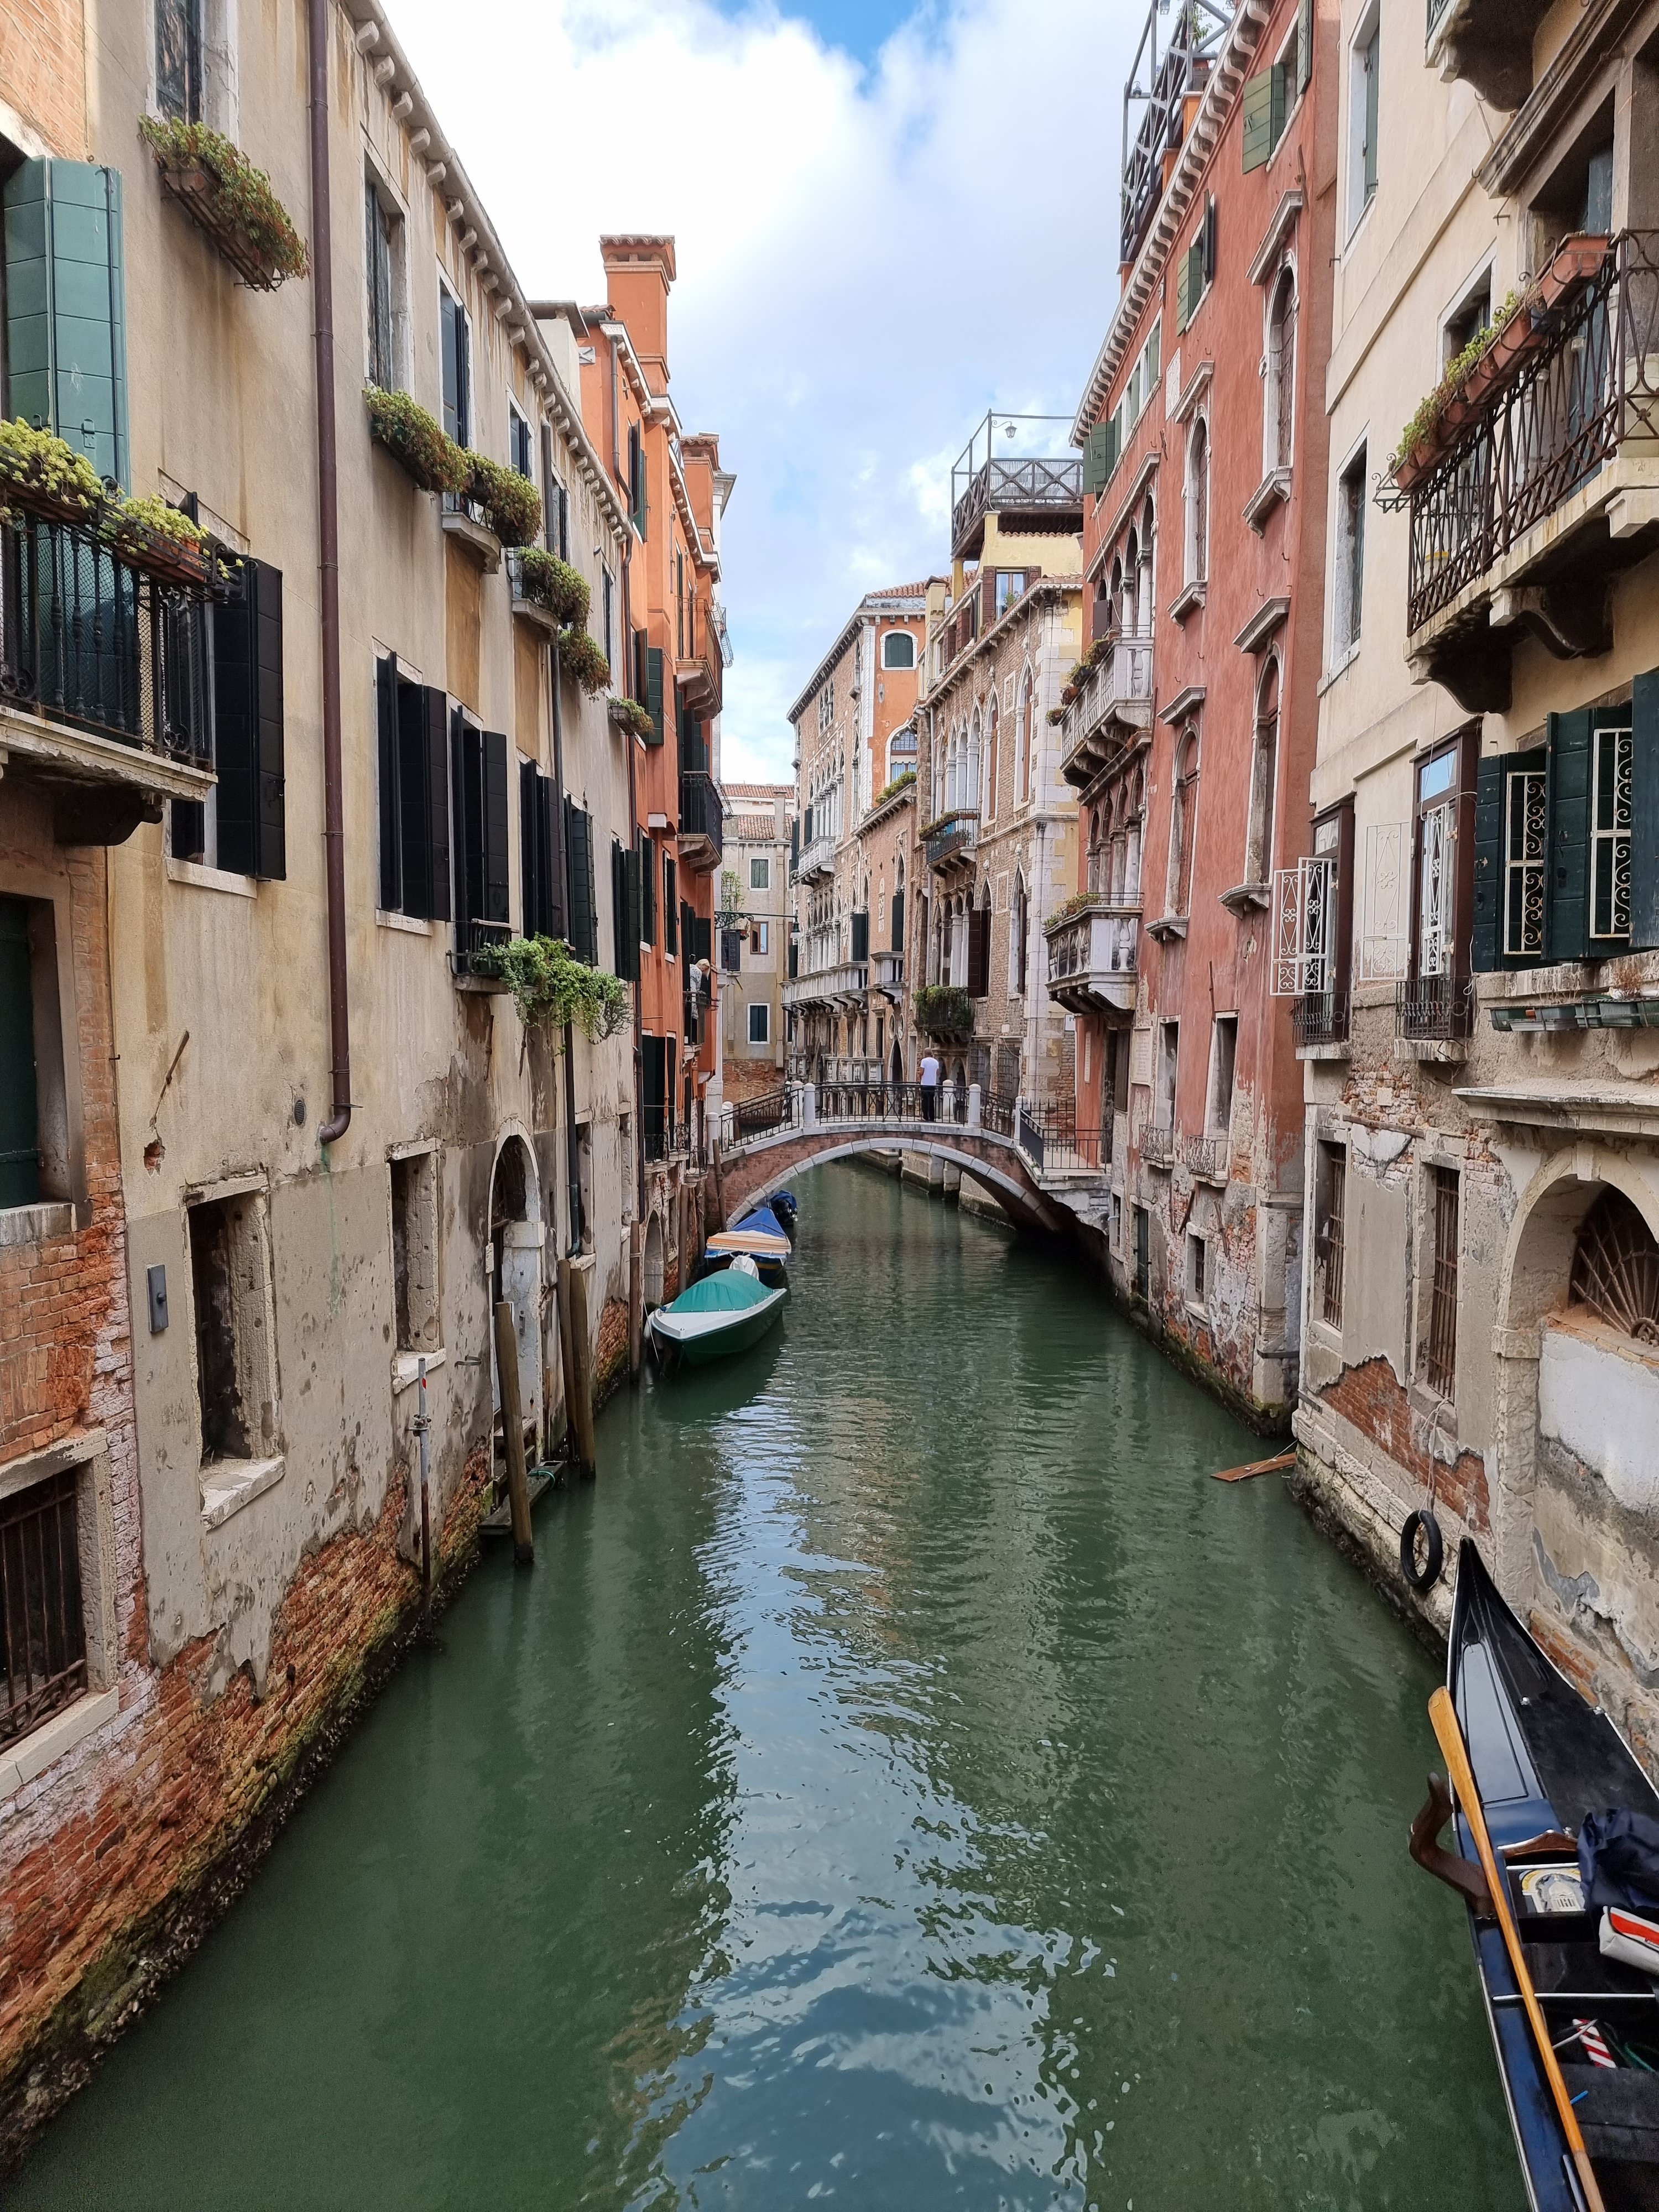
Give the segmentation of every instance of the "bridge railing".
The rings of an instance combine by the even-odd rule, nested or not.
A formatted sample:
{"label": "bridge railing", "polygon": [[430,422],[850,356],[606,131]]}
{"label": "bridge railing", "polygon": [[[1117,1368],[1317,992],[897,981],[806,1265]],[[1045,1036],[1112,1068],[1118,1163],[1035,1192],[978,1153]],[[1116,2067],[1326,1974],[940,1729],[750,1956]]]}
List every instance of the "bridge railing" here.
{"label": "bridge railing", "polygon": [[1018,1105],[1018,1140],[1021,1149],[1039,1173],[1100,1173],[1110,1151],[1110,1129],[1079,1127],[1074,1104],[1069,1103],[1038,1103],[1021,1100]]}
{"label": "bridge railing", "polygon": [[777,1134],[803,1127],[805,1085],[792,1083],[763,1094],[725,1103],[720,1109],[719,1136],[722,1146],[728,1149],[751,1139]]}

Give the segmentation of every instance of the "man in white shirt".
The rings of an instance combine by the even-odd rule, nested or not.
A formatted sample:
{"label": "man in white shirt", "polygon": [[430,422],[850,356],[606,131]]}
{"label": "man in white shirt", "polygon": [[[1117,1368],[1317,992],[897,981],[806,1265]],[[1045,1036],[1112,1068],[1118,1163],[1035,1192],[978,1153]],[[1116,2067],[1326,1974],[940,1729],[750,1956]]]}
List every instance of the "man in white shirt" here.
{"label": "man in white shirt", "polygon": [[935,1055],[929,1052],[921,1058],[919,1075],[921,1094],[923,1120],[933,1121],[936,1117],[937,1087],[939,1080],[939,1062]]}

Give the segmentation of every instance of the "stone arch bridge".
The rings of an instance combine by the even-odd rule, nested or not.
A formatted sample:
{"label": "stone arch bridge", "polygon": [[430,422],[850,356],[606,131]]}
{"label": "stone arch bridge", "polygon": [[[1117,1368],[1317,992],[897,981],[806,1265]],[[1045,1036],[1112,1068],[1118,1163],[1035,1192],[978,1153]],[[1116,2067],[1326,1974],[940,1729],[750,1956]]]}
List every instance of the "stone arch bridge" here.
{"label": "stone arch bridge", "polygon": [[935,1118],[926,1117],[920,1085],[876,1082],[866,1084],[802,1084],[724,1108],[720,1126],[721,1193],[726,1222],[733,1222],[808,1166],[863,1153],[902,1152],[940,1158],[960,1167],[997,1199],[1012,1222],[1062,1235],[1076,1224],[1069,1211],[1048,1194],[1017,1138],[1017,1109],[1002,1102],[983,1102],[977,1085],[963,1091],[941,1085]]}

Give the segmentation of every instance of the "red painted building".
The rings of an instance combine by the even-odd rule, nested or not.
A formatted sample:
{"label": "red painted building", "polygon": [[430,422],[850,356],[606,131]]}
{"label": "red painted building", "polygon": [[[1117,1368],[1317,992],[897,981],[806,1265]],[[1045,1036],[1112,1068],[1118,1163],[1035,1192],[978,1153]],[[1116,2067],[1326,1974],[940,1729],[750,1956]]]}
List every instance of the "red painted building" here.
{"label": "red painted building", "polygon": [[1333,172],[1336,123],[1334,26],[1308,0],[1277,0],[1264,15],[1189,0],[1169,18],[1152,9],[1132,82],[1153,94],[1130,118],[1123,190],[1122,299],[1081,401],[1073,434],[1085,450],[1085,572],[1091,653],[1064,694],[1061,768],[1082,803],[1078,895],[1048,925],[1050,992],[1075,1015],[1078,1127],[1102,1131],[1106,1188],[1102,1224],[1111,1279],[1239,1403],[1264,1421],[1286,1418],[1296,1392],[1302,1174],[1302,1080],[1288,1000],[1273,996],[1274,878],[1308,851],[1322,636],[1326,465],[1324,390],[1334,202],[1317,184]]}

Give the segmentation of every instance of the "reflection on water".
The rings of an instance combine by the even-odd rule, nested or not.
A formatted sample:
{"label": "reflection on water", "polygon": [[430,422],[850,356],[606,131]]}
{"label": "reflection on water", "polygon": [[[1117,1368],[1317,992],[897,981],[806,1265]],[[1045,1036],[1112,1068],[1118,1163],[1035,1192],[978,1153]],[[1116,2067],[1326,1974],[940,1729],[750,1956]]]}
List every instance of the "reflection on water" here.
{"label": "reflection on water", "polygon": [[1209,1471],[1252,1455],[1251,1440],[1120,1322],[1086,1274],[882,1178],[839,1167],[805,1176],[793,1297],[781,1333],[750,1358],[620,1400],[600,1421],[601,1481],[542,1508],[533,1576],[491,1558],[443,1623],[444,1650],[405,1668],[229,1919],[44,2142],[11,2201],[33,2206],[653,2207],[1141,2208],[1519,2207],[1522,2201],[1456,1905],[1407,1864],[1403,1836],[1428,1764],[1430,1664],[1270,1481],[1218,1486]]}

